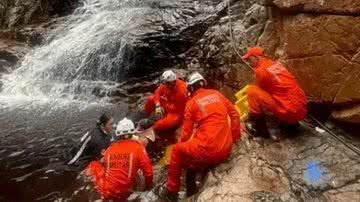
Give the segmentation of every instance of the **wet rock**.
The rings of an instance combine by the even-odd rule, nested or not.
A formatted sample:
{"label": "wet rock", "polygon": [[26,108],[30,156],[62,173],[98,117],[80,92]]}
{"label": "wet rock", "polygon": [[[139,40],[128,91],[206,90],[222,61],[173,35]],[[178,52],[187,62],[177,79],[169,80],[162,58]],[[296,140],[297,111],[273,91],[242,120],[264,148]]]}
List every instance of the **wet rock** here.
{"label": "wet rock", "polygon": [[4,72],[8,73],[16,67],[17,62],[21,60],[31,49],[30,47],[38,45],[42,43],[49,29],[44,27],[42,23],[42,25],[33,26],[29,26],[22,28],[14,30],[0,30],[0,72]]}
{"label": "wet rock", "polygon": [[332,114],[332,117],[337,120],[345,122],[356,123],[360,123],[360,105],[358,105],[353,107],[352,107],[338,111],[334,111]]}
{"label": "wet rock", "polygon": [[[120,1],[125,4],[120,6],[118,1],[110,1],[96,5],[101,7],[99,12],[107,16],[103,21],[107,20],[110,14],[107,12],[107,6],[116,7],[120,10],[127,6],[134,11],[128,15],[141,20],[132,20],[132,28],[114,30],[111,26],[107,27],[110,30],[90,30],[87,35],[87,40],[77,39],[85,44],[78,43],[81,48],[70,51],[67,50],[63,52],[60,49],[56,54],[57,61],[53,61],[50,72],[46,73],[51,79],[64,80],[62,79],[71,80],[75,77],[85,80],[108,80],[120,82],[133,77],[144,77],[151,73],[158,72],[165,68],[173,67],[179,64],[183,67],[184,61],[183,53],[193,46],[202,36],[207,29],[221,17],[224,16],[226,9],[225,1],[196,1],[187,0],[183,1],[152,1],[148,2],[134,1],[126,2]],[[75,11],[74,18],[70,18],[65,25],[64,30],[58,29],[50,36],[46,38],[45,44],[51,44],[56,39],[67,44],[72,43],[73,37],[66,37],[67,29],[78,26],[78,21],[77,14],[81,19],[89,9],[85,8],[80,8]],[[36,32],[29,37],[34,44],[41,40],[43,34]],[[76,69],[80,69],[82,74],[78,75],[73,73]],[[86,45],[97,44],[90,48]],[[81,54],[81,58],[72,56]],[[140,9],[147,13],[139,13]],[[110,36],[104,37],[104,33]],[[89,41],[97,41],[93,43],[89,43]],[[103,69],[96,73],[99,68]],[[60,46],[55,47],[51,47],[50,50]],[[92,5],[97,4],[91,1]],[[114,26],[121,26],[115,23]],[[105,25],[100,23],[100,27]],[[25,29],[23,33],[28,33]],[[63,41],[64,37],[68,41]],[[92,21],[88,23],[95,24]]]}
{"label": "wet rock", "polygon": [[191,69],[196,69],[203,72],[207,78],[211,81],[210,84],[214,87],[219,89],[230,97],[240,88],[247,83],[251,82],[253,73],[247,66],[243,64],[239,56],[244,53],[247,47],[255,45],[265,26],[268,18],[268,13],[266,7],[262,6],[255,0],[246,0],[244,1],[230,1],[230,18],[228,9],[215,24],[208,28],[201,39],[190,49],[186,53],[186,64]]}
{"label": "wet rock", "polygon": [[29,51],[29,47],[25,44],[14,41],[4,40],[0,40],[0,73],[10,73],[13,69],[14,65],[25,55],[25,53]]}
{"label": "wet rock", "polygon": [[47,22],[52,16],[57,15],[62,15],[70,13],[75,7],[78,1],[76,0],[49,0],[45,1],[39,0],[3,0],[0,4],[0,28],[7,29],[15,28],[16,27],[20,27],[31,24],[35,24],[43,22]]}
{"label": "wet rock", "polygon": [[[132,37],[129,41],[134,43],[128,44],[128,48],[129,60],[120,65],[131,65],[128,75],[136,77],[143,76],[147,74],[167,68],[177,66],[183,66],[184,60],[184,53],[194,46],[203,35],[206,30],[224,14],[226,7],[223,1],[214,1],[210,2],[196,1],[161,1],[156,9],[146,19],[147,24],[142,25],[143,29],[133,34],[136,38]],[[145,55],[150,57],[142,57]]]}
{"label": "wet rock", "polygon": [[69,14],[75,7],[78,1],[76,0],[67,0],[63,1],[55,0],[49,0],[45,1],[39,0],[30,0],[22,1],[4,0],[0,2],[0,72],[4,72],[8,73],[12,71],[19,60],[30,50],[29,46],[35,46],[43,43],[46,35],[49,30],[54,28],[54,25],[60,22],[63,18],[51,19],[60,15]]}

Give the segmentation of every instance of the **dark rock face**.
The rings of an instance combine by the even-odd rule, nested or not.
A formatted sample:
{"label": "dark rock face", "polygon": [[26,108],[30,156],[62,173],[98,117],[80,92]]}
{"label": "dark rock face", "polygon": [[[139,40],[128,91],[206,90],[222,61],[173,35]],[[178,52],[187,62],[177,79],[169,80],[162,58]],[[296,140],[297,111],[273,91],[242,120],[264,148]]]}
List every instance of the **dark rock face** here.
{"label": "dark rock face", "polygon": [[[142,76],[149,71],[161,71],[162,67],[186,68],[188,72],[196,70],[201,72],[208,78],[211,86],[219,89],[229,96],[231,95],[245,84],[252,80],[252,71],[240,62],[239,56],[236,52],[243,53],[248,46],[255,45],[265,28],[268,17],[268,13],[267,8],[256,3],[256,0],[234,1],[229,1],[231,18],[231,25],[229,19],[229,12],[226,0],[221,1],[203,2],[192,2],[183,1],[178,4],[169,4],[175,9],[171,9],[167,6],[160,6],[162,19],[160,23],[155,20],[156,18],[151,17],[152,22],[149,30],[157,30],[148,33],[133,41],[142,41],[130,44],[132,55],[151,55],[154,57],[128,57],[136,59],[129,64],[146,64],[144,65],[132,65],[136,68],[131,69],[130,75],[135,76]],[[155,24],[161,25],[159,29],[154,29]],[[232,40],[230,36],[231,32],[233,36]],[[176,22],[171,20],[176,18]]]}
{"label": "dark rock face", "polygon": [[[203,37],[204,33],[226,13],[226,6],[224,2],[219,0],[215,1],[194,1],[187,0],[183,1],[156,1],[152,5],[153,10],[145,16],[145,23],[141,25],[141,28],[131,33],[127,37],[127,43],[123,58],[118,67],[125,67],[123,73],[124,78],[133,77],[142,77],[155,72],[162,71],[162,69],[176,66],[178,68],[186,68],[185,64],[186,52],[190,49]],[[120,77],[118,80],[122,80]]]}
{"label": "dark rock face", "polygon": [[15,64],[30,50],[29,46],[35,46],[42,43],[46,34],[57,21],[54,17],[62,16],[70,13],[78,4],[78,0],[2,0],[0,4],[0,72],[5,73],[9,73],[15,68]]}
{"label": "dark rock face", "polygon": [[0,40],[0,73],[10,73],[15,65],[25,54],[29,49],[29,48],[26,44],[18,42],[12,41],[4,41]]}
{"label": "dark rock face", "polygon": [[[150,6],[152,10],[144,16],[144,20],[139,28],[124,36],[109,36],[112,40],[110,44],[105,43],[85,59],[86,66],[84,72],[90,72],[99,67],[100,55],[105,52],[112,57],[111,65],[122,71],[111,71],[101,76],[90,73],[80,77],[84,79],[93,79],[121,81],[130,77],[143,77],[166,68],[174,67],[179,68],[186,68],[190,70],[202,70],[209,79],[211,85],[220,89],[230,95],[244,84],[251,80],[252,72],[240,63],[238,56],[234,50],[234,46],[241,54],[248,45],[254,45],[266,26],[267,12],[266,7],[256,4],[257,0],[233,1],[235,0],[197,1],[184,0],[186,1],[161,1],[145,2],[146,6]],[[32,44],[42,43],[48,24],[31,29],[24,29],[15,34],[6,32],[7,37],[16,40],[20,40]],[[56,78],[69,76],[62,75],[60,69],[68,68],[77,62],[64,57],[63,62],[55,67]],[[230,5],[231,25],[229,27],[229,12],[227,6],[228,1]],[[115,39],[121,37],[126,38],[126,44]],[[230,39],[230,27],[234,38]],[[117,58],[122,48],[121,59]],[[51,36],[47,41],[51,43]],[[7,23],[15,25],[17,23]]]}
{"label": "dark rock face", "polygon": [[34,46],[42,43],[47,32],[55,22],[52,18],[68,14],[74,9],[78,1],[76,0],[28,0],[24,1],[20,0],[2,0],[0,3],[0,73],[9,73],[14,69],[17,62],[30,50],[29,46]]}
{"label": "dark rock face", "polygon": [[[226,7],[222,1],[194,1],[187,0],[183,1],[151,1],[147,2],[137,1],[132,1],[127,5],[120,6],[130,6],[130,8],[150,7],[142,17],[140,24],[133,24],[138,27],[133,30],[125,30],[129,33],[122,33],[121,30],[108,37],[109,40],[105,42],[99,47],[93,49],[91,54],[82,59],[86,65],[84,72],[90,72],[89,74],[79,76],[83,79],[94,79],[118,81],[122,81],[130,77],[140,77],[177,64],[183,64],[184,58],[181,54],[185,52],[190,48],[201,38],[205,31],[225,13]],[[111,60],[111,66],[116,67],[115,70],[103,75],[92,75],[92,72],[101,65],[101,60],[100,55],[107,52]],[[57,71],[78,62],[70,60],[67,55],[62,64],[53,64],[58,66],[55,77],[66,77],[66,75],[61,75],[61,71]],[[41,40],[42,31],[36,32],[29,37],[22,37],[34,43]],[[10,38],[19,38],[17,34],[10,34]],[[17,24],[8,22],[9,28]],[[47,43],[51,43],[52,37],[47,39]],[[28,33],[31,30],[20,33]],[[9,20],[9,15],[5,18]]]}
{"label": "dark rock face", "polygon": [[[266,7],[262,6],[255,0],[247,0],[243,1],[230,1],[230,12],[227,8],[226,11],[204,34],[202,38],[185,54],[187,59],[185,64],[192,69],[199,69],[212,81],[211,84],[225,93],[230,98],[233,94],[247,83],[251,82],[253,75],[252,71],[241,62],[238,54],[243,54],[248,46],[252,46],[256,44],[265,27],[268,17],[268,12]],[[226,0],[222,2],[226,5]],[[229,18],[229,13],[231,18]]]}
{"label": "dark rock face", "polygon": [[18,27],[22,27],[26,25],[33,24],[37,24],[49,21],[50,18],[55,15],[62,15],[69,14],[78,2],[77,0],[15,0],[2,0],[0,3],[0,28],[5,29],[10,29]]}

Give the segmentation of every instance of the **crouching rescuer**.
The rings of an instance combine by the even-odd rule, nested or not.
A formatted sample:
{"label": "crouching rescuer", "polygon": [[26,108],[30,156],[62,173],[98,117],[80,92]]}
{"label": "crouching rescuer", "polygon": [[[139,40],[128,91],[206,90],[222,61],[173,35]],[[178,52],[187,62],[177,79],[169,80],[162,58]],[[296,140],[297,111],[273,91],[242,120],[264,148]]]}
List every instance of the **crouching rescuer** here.
{"label": "crouching rescuer", "polygon": [[295,78],[279,61],[275,61],[265,56],[262,48],[258,47],[248,48],[248,52],[243,56],[243,60],[247,60],[254,69],[255,75],[255,85],[250,86],[247,91],[247,95],[249,107],[249,119],[251,123],[248,127],[253,133],[259,132],[263,124],[267,128],[267,132],[273,140],[278,140],[280,136],[280,125],[283,124],[289,126],[296,126],[300,120],[304,119],[307,113],[306,101],[306,97],[304,92],[298,84]]}
{"label": "crouching rescuer", "polygon": [[125,201],[131,193],[131,192],[136,180],[137,171],[141,169],[145,178],[145,185],[148,190],[152,188],[153,172],[151,162],[146,152],[143,144],[132,136],[137,133],[134,124],[131,120],[124,118],[118,124],[115,132],[117,140],[108,147],[104,154],[103,158],[99,161],[92,161],[86,170],[86,174],[92,177],[96,190],[100,193],[102,198],[108,200]]}
{"label": "crouching rescuer", "polygon": [[156,132],[162,132],[167,130],[174,129],[178,128],[182,123],[183,119],[184,108],[188,98],[187,88],[185,82],[177,78],[175,72],[171,70],[166,70],[162,75],[160,79],[161,80],[161,84],[156,90],[153,95],[148,98],[145,104],[144,109],[145,113],[149,116],[154,112],[159,119],[154,123],[153,128]]}
{"label": "crouching rescuer", "polygon": [[[187,84],[188,91],[191,95],[190,100],[186,104],[182,131],[180,141],[174,145],[171,152],[170,162],[166,187],[161,187],[159,191],[160,197],[168,201],[176,201],[178,197],[178,193],[180,189],[180,180],[182,169],[187,169],[187,177],[195,178],[195,174],[189,174],[220,163],[227,159],[230,154],[233,142],[240,137],[240,124],[239,115],[232,103],[219,92],[215,90],[205,89],[206,81],[201,74],[195,72],[188,77]],[[191,181],[195,182],[195,179],[186,179],[187,183]],[[227,120],[229,115],[232,124]],[[188,196],[192,194],[187,190]]]}

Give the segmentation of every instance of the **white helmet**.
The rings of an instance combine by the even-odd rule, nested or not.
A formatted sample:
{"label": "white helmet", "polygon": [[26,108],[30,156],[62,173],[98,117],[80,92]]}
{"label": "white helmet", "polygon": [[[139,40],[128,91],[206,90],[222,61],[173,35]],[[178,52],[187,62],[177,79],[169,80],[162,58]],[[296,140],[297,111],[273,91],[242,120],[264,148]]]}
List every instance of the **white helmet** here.
{"label": "white helmet", "polygon": [[135,126],[133,122],[125,117],[125,118],[118,122],[115,133],[117,137],[118,137],[129,134],[133,134],[137,132],[135,128]]}
{"label": "white helmet", "polygon": [[162,82],[172,82],[176,80],[177,78],[177,77],[174,71],[170,70],[165,71],[162,75],[160,79],[161,81]]}
{"label": "white helmet", "polygon": [[194,84],[199,81],[204,81],[206,84],[206,81],[204,77],[199,73],[197,72],[195,72],[191,74],[188,77],[187,81],[187,85],[190,86]]}

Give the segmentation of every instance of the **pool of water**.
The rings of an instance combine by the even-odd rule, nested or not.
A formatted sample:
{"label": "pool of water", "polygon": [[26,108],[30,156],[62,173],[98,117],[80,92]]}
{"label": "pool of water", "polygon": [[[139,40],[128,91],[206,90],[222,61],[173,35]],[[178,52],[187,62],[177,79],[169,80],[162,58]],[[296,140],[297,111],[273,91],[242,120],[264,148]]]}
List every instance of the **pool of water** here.
{"label": "pool of water", "polygon": [[[123,117],[127,109],[126,105],[115,105],[103,103],[94,103],[75,101],[68,101],[56,100],[50,101],[18,100],[10,98],[2,98],[0,101],[0,136],[1,140],[0,147],[0,201],[55,201],[60,199],[64,201],[84,186],[84,181],[78,179],[80,171],[64,165],[64,153],[77,143],[80,137],[87,131],[94,127],[97,119],[103,112],[107,112],[113,115],[116,122]],[[85,194],[75,199],[71,199],[71,201],[87,201],[92,199]]]}

